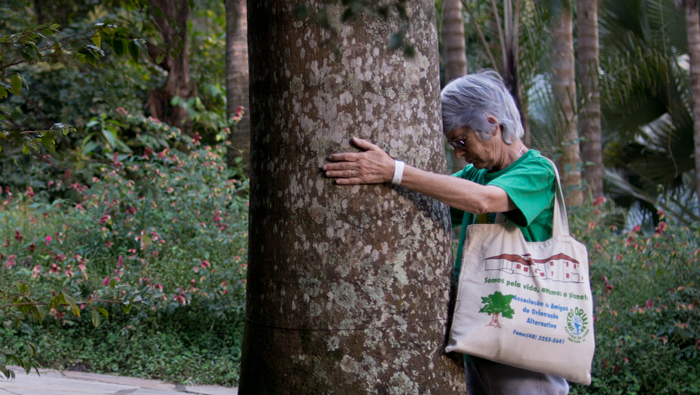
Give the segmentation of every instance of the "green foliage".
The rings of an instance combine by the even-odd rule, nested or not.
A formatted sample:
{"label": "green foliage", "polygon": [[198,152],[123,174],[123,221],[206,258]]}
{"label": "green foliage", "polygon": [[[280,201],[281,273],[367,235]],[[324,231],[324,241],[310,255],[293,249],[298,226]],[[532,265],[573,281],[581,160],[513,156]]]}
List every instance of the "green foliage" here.
{"label": "green foliage", "polygon": [[585,205],[580,208],[573,226],[575,236],[586,243],[588,249],[595,308],[596,353],[593,364],[593,382],[590,387],[576,385],[572,386],[572,394],[649,394],[653,393],[696,394],[700,393],[700,319],[698,312],[700,296],[700,229],[681,226],[660,214],[662,222],[648,235],[638,226],[629,232],[621,232],[613,223],[619,223],[619,215],[610,202],[602,205]]}
{"label": "green foliage", "polygon": [[[247,183],[228,177],[243,174],[226,168],[219,148],[202,147],[198,139],[183,138],[173,129],[165,141],[141,140],[145,147],[141,156],[114,153],[109,163],[100,164],[91,186],[74,183],[66,186],[61,180],[48,183],[46,192],[38,196],[30,187],[22,195],[7,188],[0,210],[0,240],[6,240],[0,251],[0,289],[6,306],[0,310],[0,320],[21,340],[25,331],[45,333],[43,329],[69,327],[83,333],[91,326],[102,327],[106,319],[115,320],[134,337],[161,330],[174,334],[186,324],[186,337],[208,330],[214,336],[219,325],[225,325],[228,331],[242,331],[247,237]],[[120,360],[114,365],[103,364],[102,360],[81,362],[109,371],[138,370],[145,362],[132,366],[129,359]],[[48,364],[62,363],[46,359],[63,351],[52,351],[49,339],[40,348],[38,360]],[[71,190],[77,204],[67,200],[45,201],[47,195]],[[164,143],[184,148],[187,152],[166,148],[157,153],[151,148]],[[172,370],[175,362],[167,356],[157,360]],[[143,118],[123,116],[122,123],[140,123]],[[194,348],[188,360],[204,358]],[[171,379],[184,371],[176,369],[164,375]],[[234,362],[222,355],[228,367]],[[225,380],[237,380],[234,372]],[[146,127],[158,127],[153,123],[145,123]]]}

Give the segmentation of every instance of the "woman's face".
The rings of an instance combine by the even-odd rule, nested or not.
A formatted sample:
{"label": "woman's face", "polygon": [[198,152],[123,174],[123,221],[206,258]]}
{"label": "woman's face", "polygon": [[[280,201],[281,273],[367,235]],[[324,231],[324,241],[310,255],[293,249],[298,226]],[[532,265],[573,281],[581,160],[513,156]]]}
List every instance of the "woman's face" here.
{"label": "woman's face", "polygon": [[[500,137],[500,126],[491,138],[482,142],[475,132],[469,128],[463,127],[452,131],[446,134],[446,138],[454,150],[454,154],[456,158],[464,157],[465,161],[472,164],[478,169],[490,169],[495,167],[501,158],[500,152],[501,148],[498,143],[503,141]],[[461,146],[461,141],[464,141],[464,147]]]}

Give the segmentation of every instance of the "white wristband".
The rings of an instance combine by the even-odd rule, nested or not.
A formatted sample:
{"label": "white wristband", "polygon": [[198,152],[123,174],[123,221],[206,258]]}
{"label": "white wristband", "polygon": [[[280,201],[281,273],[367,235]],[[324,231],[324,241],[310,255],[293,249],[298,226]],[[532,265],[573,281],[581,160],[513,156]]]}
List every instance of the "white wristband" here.
{"label": "white wristband", "polygon": [[395,166],[394,173],[392,181],[393,184],[400,185],[402,178],[404,170],[405,164],[403,161],[395,160]]}

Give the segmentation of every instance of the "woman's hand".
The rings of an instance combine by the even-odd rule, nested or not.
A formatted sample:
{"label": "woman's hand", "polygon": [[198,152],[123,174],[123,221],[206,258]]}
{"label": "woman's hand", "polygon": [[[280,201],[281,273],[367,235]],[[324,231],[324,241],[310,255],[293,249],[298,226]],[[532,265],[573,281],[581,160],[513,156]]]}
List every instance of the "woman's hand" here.
{"label": "woman's hand", "polygon": [[366,140],[352,137],[351,143],[366,151],[357,153],[344,153],[332,154],[327,159],[335,163],[329,163],[323,166],[323,170],[328,178],[336,178],[335,182],[340,185],[373,184],[389,182],[393,179],[394,165],[394,160],[380,148]]}

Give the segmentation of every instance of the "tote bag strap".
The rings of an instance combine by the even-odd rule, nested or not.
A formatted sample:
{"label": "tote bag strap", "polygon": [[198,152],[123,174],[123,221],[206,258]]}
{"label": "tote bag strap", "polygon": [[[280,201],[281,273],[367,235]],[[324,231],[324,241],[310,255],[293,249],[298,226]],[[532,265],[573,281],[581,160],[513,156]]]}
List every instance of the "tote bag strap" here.
{"label": "tote bag strap", "polygon": [[545,157],[552,165],[554,170],[556,182],[556,188],[553,211],[553,224],[552,235],[553,237],[562,236],[567,236],[570,234],[568,220],[564,198],[560,182],[560,178],[557,167],[552,161]]}

